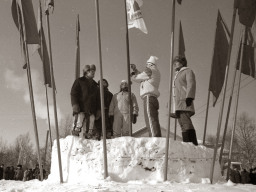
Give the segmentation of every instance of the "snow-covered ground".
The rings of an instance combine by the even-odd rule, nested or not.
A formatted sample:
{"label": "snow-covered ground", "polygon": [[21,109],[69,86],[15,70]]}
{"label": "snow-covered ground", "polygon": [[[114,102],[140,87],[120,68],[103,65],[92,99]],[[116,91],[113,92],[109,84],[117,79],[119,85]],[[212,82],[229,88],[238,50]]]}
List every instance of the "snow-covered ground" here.
{"label": "snow-covered ground", "polygon": [[53,147],[51,173],[48,179],[42,182],[35,180],[25,182],[19,181],[10,181],[0,180],[0,191],[17,192],[25,192],[34,191],[39,192],[52,191],[71,192],[86,191],[102,191],[106,192],[110,191],[145,192],[171,191],[176,192],[251,192],[256,192],[256,186],[249,184],[235,184],[229,181],[227,182],[220,176],[220,169],[217,159],[215,163],[214,177],[213,184],[210,184],[210,169],[212,162],[213,150],[202,146],[195,147],[192,143],[185,143],[177,141],[170,141],[167,181],[163,182],[165,149],[165,138],[137,138],[125,137],[107,140],[107,154],[108,170],[109,176],[104,180],[103,152],[102,141],[86,140],[71,136],[60,140],[63,177],[64,183],[60,184],[57,149],[56,142]]}

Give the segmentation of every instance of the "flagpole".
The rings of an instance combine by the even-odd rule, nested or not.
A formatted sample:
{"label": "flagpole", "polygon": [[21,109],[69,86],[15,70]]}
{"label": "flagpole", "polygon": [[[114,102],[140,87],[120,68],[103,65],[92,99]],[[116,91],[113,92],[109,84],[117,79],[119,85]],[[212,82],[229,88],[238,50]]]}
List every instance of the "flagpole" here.
{"label": "flagpole", "polygon": [[46,137],[45,147],[44,160],[44,165],[46,163],[47,149],[48,144],[49,130],[47,130]]}
{"label": "flagpole", "polygon": [[108,168],[107,159],[106,134],[105,120],[104,99],[103,83],[102,78],[103,80],[102,63],[102,59],[101,46],[101,42],[100,25],[99,7],[99,3],[98,0],[95,0],[96,9],[96,13],[97,31],[97,37],[99,53],[100,74],[100,88],[101,106],[101,115],[102,123],[103,141],[103,147],[104,165],[104,178],[105,180],[108,176]]}
{"label": "flagpole", "polygon": [[58,120],[57,113],[56,98],[55,89],[56,89],[54,80],[53,69],[52,55],[51,44],[50,28],[49,19],[49,12],[48,8],[45,12],[46,16],[47,27],[48,37],[49,48],[50,66],[50,71],[51,77],[52,89],[53,97],[54,111],[55,123],[56,133],[57,149],[58,155],[59,169],[60,179],[60,183],[63,183],[62,165],[61,158],[60,148],[59,135]]}
{"label": "flagpole", "polygon": [[52,138],[51,131],[50,118],[49,109],[48,94],[47,85],[45,85],[46,95],[47,109],[48,123],[48,128],[49,130],[50,142],[52,148]]}
{"label": "flagpole", "polygon": [[238,108],[239,94],[240,92],[241,76],[243,64],[244,50],[244,45],[246,44],[248,36],[247,29],[248,31],[248,27],[246,26],[244,26],[244,35],[243,42],[241,50],[241,54],[239,66],[239,78],[237,92],[236,104],[235,105],[234,118],[233,122],[232,131],[230,147],[228,161],[228,165],[227,178],[225,179],[229,179],[229,175],[231,162],[232,154],[233,143],[235,131],[236,125],[237,114]]}
{"label": "flagpole", "polygon": [[80,39],[79,35],[80,31],[79,14],[77,15],[76,32],[76,36],[77,46],[76,50],[77,48],[76,53],[76,62],[75,75],[75,79],[79,78],[80,74]]}
{"label": "flagpole", "polygon": [[127,18],[127,7],[126,0],[124,0],[125,10],[125,22],[126,26],[125,24],[126,32],[126,43],[127,59],[127,71],[128,87],[128,97],[130,105],[129,106],[129,116],[130,120],[129,122],[130,136],[132,136],[132,123],[133,111],[131,95],[131,88],[130,71],[130,53],[129,48],[130,50],[129,45],[129,34]]}
{"label": "flagpole", "polygon": [[228,74],[229,70],[230,60],[232,48],[234,32],[235,23],[236,15],[236,9],[234,6],[233,13],[231,29],[230,38],[228,53],[227,58],[227,62],[225,74],[224,84],[223,95],[220,110],[218,122],[216,137],[216,141],[214,151],[210,176],[211,183],[213,182],[213,178],[215,162],[216,158],[218,145],[220,133],[221,126],[223,113],[224,108],[224,104],[225,100],[226,90],[228,78]]}
{"label": "flagpole", "polygon": [[174,126],[174,140],[176,140],[177,128],[177,119],[175,119]]}
{"label": "flagpole", "polygon": [[170,70],[169,87],[169,100],[167,116],[167,128],[166,139],[165,152],[164,177],[164,181],[168,180],[167,179],[168,160],[169,143],[170,125],[170,115],[172,96],[172,86],[173,72],[173,68],[172,64],[174,52],[174,39],[175,21],[175,4],[176,0],[172,0],[172,15],[171,32],[171,42],[170,59]]}

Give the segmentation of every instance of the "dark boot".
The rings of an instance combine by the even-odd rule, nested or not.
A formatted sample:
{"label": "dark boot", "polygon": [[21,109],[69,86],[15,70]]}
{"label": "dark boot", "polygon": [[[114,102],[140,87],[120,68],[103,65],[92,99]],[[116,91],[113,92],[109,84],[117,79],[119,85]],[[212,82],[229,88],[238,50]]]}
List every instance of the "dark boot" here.
{"label": "dark boot", "polygon": [[186,132],[188,132],[189,142],[191,142],[195,145],[197,146],[198,144],[196,133],[195,129],[191,129]]}
{"label": "dark boot", "polygon": [[184,132],[182,132],[183,143],[184,142],[190,142],[189,137],[188,131]]}

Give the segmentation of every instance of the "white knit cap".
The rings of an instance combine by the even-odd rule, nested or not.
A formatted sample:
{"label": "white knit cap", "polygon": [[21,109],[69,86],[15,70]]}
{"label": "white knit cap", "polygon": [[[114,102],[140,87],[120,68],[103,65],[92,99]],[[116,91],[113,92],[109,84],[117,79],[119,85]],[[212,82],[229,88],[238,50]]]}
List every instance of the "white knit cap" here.
{"label": "white knit cap", "polygon": [[156,65],[156,61],[159,59],[155,56],[150,56],[150,57],[147,61],[147,63],[151,63]]}
{"label": "white knit cap", "polygon": [[127,80],[122,80],[121,83],[127,83]]}

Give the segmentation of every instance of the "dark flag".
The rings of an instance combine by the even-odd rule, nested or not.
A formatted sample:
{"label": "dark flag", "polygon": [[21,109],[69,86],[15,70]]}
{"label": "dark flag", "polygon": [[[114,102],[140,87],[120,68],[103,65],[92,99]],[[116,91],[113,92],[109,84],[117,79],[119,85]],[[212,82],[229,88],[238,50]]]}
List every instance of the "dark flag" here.
{"label": "dark flag", "polygon": [[181,23],[180,21],[179,36],[179,42],[178,55],[186,56],[185,55],[185,46],[183,32]]}
{"label": "dark flag", "polygon": [[[255,41],[250,28],[246,27],[246,30],[244,35],[247,35],[248,38],[243,47],[243,52],[242,69],[241,73],[254,77],[252,78],[256,78],[255,73],[255,66],[256,60],[255,53],[256,55]],[[237,62],[237,70],[239,70],[239,66],[241,57],[242,50],[241,52],[242,46],[242,42],[240,42],[238,57]]]}
{"label": "dark flag", "polygon": [[224,82],[227,60],[229,45],[229,35],[227,34],[231,34],[225,29],[227,29],[219,11],[218,10],[217,24],[215,38],[214,50],[212,62],[212,68],[211,72],[210,81],[209,91],[211,91],[213,95],[213,105],[214,107],[221,91]]}

